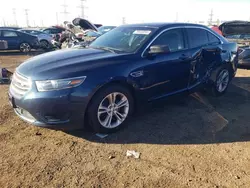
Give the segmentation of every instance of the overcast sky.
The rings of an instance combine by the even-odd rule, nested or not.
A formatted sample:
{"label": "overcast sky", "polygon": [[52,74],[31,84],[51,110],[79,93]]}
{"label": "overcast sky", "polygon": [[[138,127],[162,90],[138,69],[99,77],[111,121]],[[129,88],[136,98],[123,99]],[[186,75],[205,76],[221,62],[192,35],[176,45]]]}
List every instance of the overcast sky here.
{"label": "overcast sky", "polygon": [[[111,0],[86,0],[85,4],[87,8],[85,9],[86,18],[95,23],[100,23],[106,25],[120,25],[122,22],[122,18],[125,17],[127,23],[152,22],[174,22],[178,17],[178,21],[184,22],[207,21],[212,8],[214,15],[214,21],[218,19],[223,20],[250,20],[250,0],[172,0]],[[22,26],[26,26],[26,18],[24,9],[28,9],[30,26],[36,25],[45,26],[53,25],[57,23],[56,13],[58,13],[58,17],[59,23],[62,23],[65,19],[70,20],[81,15],[81,12],[79,7],[81,3],[80,0],[66,0],[68,14],[66,18],[61,12],[64,10],[62,5],[65,0],[0,0],[2,1],[0,9],[0,25],[2,25],[4,21],[9,24],[14,24],[15,22],[13,11],[14,7],[18,24]]]}

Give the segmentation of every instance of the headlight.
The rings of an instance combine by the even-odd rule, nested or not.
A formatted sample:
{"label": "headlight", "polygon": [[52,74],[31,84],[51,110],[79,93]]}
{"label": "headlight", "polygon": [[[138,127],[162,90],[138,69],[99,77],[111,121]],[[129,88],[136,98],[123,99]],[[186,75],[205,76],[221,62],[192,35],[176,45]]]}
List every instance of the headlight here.
{"label": "headlight", "polygon": [[36,83],[36,86],[39,92],[49,91],[58,90],[66,89],[76,87],[83,83],[86,78],[86,76],[82,77],[80,77],[65,79],[54,80],[38,81],[34,82]]}

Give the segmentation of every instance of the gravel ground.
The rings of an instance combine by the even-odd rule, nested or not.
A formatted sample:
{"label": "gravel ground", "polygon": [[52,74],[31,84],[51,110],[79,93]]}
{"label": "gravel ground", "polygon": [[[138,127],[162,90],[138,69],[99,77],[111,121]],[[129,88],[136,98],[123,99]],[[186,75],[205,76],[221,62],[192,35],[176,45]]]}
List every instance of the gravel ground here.
{"label": "gravel ground", "polygon": [[[126,128],[117,133],[109,135],[102,139],[92,133],[84,131],[77,131],[65,132],[39,128],[29,125],[18,118],[9,105],[7,95],[8,85],[0,85],[0,175],[0,187],[92,187],[101,188],[109,187],[193,187],[214,187],[218,188],[233,187],[250,187],[250,100],[250,70],[239,70],[226,95],[220,98],[215,98],[197,93],[181,99],[150,104],[130,119]],[[5,67],[13,71],[18,65],[30,56],[12,52],[10,53],[0,53],[0,67]],[[126,157],[126,150],[136,150],[141,154],[139,159],[130,158]]]}

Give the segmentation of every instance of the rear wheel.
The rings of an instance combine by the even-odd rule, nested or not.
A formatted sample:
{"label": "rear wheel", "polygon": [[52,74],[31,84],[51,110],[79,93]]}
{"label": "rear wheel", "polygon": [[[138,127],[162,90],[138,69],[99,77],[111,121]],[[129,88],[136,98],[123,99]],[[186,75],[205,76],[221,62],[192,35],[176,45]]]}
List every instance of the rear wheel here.
{"label": "rear wheel", "polygon": [[19,48],[21,52],[22,52],[26,53],[31,51],[31,46],[27,43],[21,43]]}
{"label": "rear wheel", "polygon": [[227,90],[228,87],[231,80],[231,73],[228,67],[223,67],[218,73],[216,77],[216,81],[214,83],[212,87],[212,94],[215,96],[220,96],[224,94]]}
{"label": "rear wheel", "polygon": [[118,85],[112,85],[98,92],[94,97],[88,108],[88,117],[91,128],[96,132],[101,133],[107,133],[114,132],[120,129],[125,123],[130,114],[133,112],[134,105],[133,98],[129,90],[124,87],[122,87]]}

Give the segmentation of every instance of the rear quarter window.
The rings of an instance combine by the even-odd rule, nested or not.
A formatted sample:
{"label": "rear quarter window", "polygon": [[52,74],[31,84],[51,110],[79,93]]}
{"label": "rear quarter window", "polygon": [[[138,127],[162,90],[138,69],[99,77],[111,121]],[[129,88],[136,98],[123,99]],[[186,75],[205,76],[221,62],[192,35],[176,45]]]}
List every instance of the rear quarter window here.
{"label": "rear quarter window", "polygon": [[206,45],[209,43],[208,34],[207,36],[207,31],[203,29],[197,28],[187,28],[187,33],[188,37],[189,45],[190,48],[194,48]]}
{"label": "rear quarter window", "polygon": [[210,45],[211,43],[214,44],[220,44],[220,40],[213,34],[209,32],[207,32]]}

